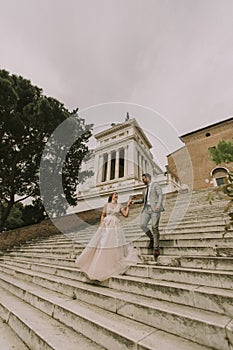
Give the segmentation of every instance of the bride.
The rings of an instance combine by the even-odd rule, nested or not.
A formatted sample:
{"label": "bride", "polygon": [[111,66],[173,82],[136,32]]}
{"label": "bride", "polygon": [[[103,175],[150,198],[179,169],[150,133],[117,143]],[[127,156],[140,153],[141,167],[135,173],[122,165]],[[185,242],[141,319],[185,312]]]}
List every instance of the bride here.
{"label": "bride", "polygon": [[140,261],[137,255],[137,253],[133,246],[126,242],[124,234],[121,225],[119,217],[121,215],[128,218],[129,211],[129,207],[132,202],[130,199],[125,208],[117,202],[119,193],[115,192],[109,196],[108,201],[104,206],[102,213],[99,227],[79,257],[77,257],[76,262],[81,271],[83,271],[90,279],[95,280],[102,281],[115,275],[124,273],[130,265],[135,264]]}

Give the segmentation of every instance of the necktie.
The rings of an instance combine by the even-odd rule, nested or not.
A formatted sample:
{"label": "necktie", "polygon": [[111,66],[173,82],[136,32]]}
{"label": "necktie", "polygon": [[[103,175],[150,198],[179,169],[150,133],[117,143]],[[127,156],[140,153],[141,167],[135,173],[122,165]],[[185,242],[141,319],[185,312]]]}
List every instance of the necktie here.
{"label": "necktie", "polygon": [[147,184],[146,194],[145,199],[145,203],[147,203],[148,199],[149,186]]}

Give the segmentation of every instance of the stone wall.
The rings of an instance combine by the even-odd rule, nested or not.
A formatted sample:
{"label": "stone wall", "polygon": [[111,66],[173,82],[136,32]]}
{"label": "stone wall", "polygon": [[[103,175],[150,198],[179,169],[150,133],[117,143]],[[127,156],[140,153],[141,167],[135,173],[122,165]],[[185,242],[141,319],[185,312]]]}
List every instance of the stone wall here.
{"label": "stone wall", "polygon": [[[233,169],[233,163],[224,163],[217,165],[211,160],[208,149],[217,146],[219,142],[223,140],[228,141],[232,140],[233,131],[233,118],[190,133],[185,135],[181,136],[181,140],[185,143],[184,147],[174,152],[168,156],[168,169],[179,178],[181,182],[186,184],[194,190],[202,189],[215,186],[215,184],[211,175],[213,170],[216,168],[224,167],[228,171]],[[190,176],[190,165],[191,164],[193,175],[193,180]],[[191,162],[190,164],[187,153],[189,154]]]}

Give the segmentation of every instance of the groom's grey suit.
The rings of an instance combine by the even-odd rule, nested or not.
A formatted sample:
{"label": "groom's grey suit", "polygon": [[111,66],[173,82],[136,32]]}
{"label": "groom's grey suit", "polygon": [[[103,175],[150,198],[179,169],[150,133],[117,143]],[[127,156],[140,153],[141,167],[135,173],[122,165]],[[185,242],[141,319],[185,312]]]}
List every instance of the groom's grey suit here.
{"label": "groom's grey suit", "polygon": [[[148,237],[154,241],[154,249],[159,248],[159,240],[160,236],[159,229],[159,223],[161,212],[164,211],[163,204],[163,195],[162,190],[159,184],[154,182],[150,182],[149,187],[143,192],[143,196],[141,200],[135,200],[134,202],[135,204],[144,203],[143,208],[141,212],[140,221],[140,226],[142,230],[146,233]],[[152,233],[148,227],[148,224],[151,219]],[[149,192],[147,195],[147,190]]]}

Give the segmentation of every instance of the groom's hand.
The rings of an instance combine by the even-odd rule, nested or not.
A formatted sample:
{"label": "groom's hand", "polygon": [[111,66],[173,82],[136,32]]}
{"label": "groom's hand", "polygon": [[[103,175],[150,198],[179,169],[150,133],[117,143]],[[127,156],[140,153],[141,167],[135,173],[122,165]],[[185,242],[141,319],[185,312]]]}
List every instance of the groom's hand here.
{"label": "groom's hand", "polygon": [[160,206],[156,206],[154,209],[155,212],[157,212],[161,210]]}

